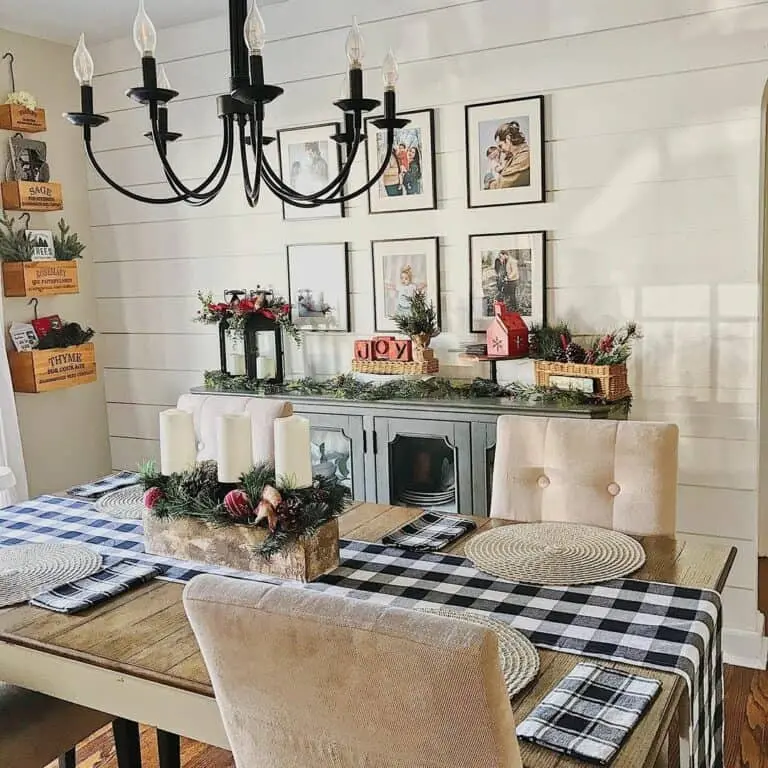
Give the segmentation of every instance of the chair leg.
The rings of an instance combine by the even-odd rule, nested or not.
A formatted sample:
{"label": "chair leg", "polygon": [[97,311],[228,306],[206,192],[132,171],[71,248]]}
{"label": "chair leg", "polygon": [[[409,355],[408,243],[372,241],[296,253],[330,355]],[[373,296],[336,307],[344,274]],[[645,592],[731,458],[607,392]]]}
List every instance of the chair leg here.
{"label": "chair leg", "polygon": [[74,747],[59,757],[58,763],[60,768],[76,768],[76,751]]}
{"label": "chair leg", "polygon": [[120,718],[116,718],[112,724],[113,734],[115,743],[118,768],[141,768],[141,760],[139,728],[137,723]]}
{"label": "chair leg", "polygon": [[158,729],[157,732],[157,739],[159,759],[159,768],[180,768],[181,764],[181,759],[180,736]]}

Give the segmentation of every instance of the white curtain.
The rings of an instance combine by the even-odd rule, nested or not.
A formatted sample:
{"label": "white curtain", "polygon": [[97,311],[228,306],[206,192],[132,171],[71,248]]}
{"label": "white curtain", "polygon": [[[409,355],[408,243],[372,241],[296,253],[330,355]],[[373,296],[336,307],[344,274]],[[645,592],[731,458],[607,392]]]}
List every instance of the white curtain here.
{"label": "white curtain", "polygon": [[[6,354],[0,354],[0,467],[7,467],[11,469],[15,478],[15,484],[12,488],[0,488],[0,506],[6,506],[20,500],[26,500],[28,496],[28,487],[17,412],[8,359]],[[0,298],[0,328],[5,329],[4,309]]]}

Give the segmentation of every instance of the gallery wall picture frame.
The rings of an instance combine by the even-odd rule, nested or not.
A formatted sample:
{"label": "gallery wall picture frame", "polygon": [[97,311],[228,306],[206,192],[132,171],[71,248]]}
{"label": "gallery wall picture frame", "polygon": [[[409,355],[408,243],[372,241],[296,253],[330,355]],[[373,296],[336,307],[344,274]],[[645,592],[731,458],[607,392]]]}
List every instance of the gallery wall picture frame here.
{"label": "gallery wall picture frame", "polygon": [[[341,132],[340,123],[331,122],[322,124],[277,130],[278,159],[281,178],[286,184],[304,194],[311,194],[323,188],[340,173],[342,165],[342,155],[340,145],[330,138],[332,134]],[[346,216],[344,203],[322,205],[314,208],[301,208],[282,203],[284,220],[303,220],[325,218],[337,218]]]}
{"label": "gallery wall picture frame", "polygon": [[[410,211],[433,210],[437,208],[437,181],[435,131],[435,109],[405,112],[400,117],[411,120],[410,125],[395,131],[395,147],[387,169],[382,177],[367,193],[369,210],[371,214]],[[380,168],[387,148],[386,132],[375,127],[372,122],[377,118],[373,117],[365,120],[365,131],[367,136],[366,157],[367,179],[371,178],[372,170]]]}
{"label": "gallery wall picture frame", "polygon": [[417,290],[424,290],[427,299],[433,302],[436,308],[438,326],[441,320],[440,300],[441,296],[440,286],[439,239],[435,237],[380,240],[371,242],[375,332],[396,333],[397,327],[393,319],[395,314],[408,308],[405,300]]}
{"label": "gallery wall picture frame", "polygon": [[286,250],[292,322],[302,331],[313,332],[351,332],[351,314],[349,284],[349,243],[290,244]]}
{"label": "gallery wall picture frame", "polygon": [[496,101],[465,106],[465,123],[467,202],[469,208],[476,208],[545,202],[544,99],[544,95]]}
{"label": "gallery wall picture frame", "polygon": [[509,311],[518,312],[529,326],[546,323],[546,233],[542,231],[528,232],[481,234],[469,236],[470,279],[469,292],[469,329],[471,333],[485,333],[493,318],[493,302],[501,299]]}

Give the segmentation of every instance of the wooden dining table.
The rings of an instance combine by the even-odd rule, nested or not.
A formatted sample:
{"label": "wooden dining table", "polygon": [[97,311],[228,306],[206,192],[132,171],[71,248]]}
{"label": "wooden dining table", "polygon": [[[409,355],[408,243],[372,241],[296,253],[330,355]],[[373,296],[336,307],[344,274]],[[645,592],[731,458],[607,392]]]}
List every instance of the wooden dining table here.
{"label": "wooden dining table", "polygon": [[[159,728],[160,732],[180,735],[223,748],[229,747],[208,674],[182,603],[183,585],[157,579],[111,601],[76,615],[64,615],[21,604],[0,610],[0,680]],[[601,664],[653,677],[662,683],[661,691],[612,764],[616,768],[644,768],[663,764],[669,751],[671,761],[677,760],[677,730],[684,708],[685,681],[677,674],[600,660]],[[736,551],[731,548],[705,545],[667,537],[646,537],[639,539],[647,555],[645,566],[631,578],[723,591]],[[339,520],[341,537],[373,542],[421,514],[419,509],[354,502]],[[518,723],[583,657],[540,649],[540,671],[535,681],[511,700]],[[525,768],[573,768],[587,764],[528,743],[520,743]],[[478,527],[443,552],[461,555],[468,539],[491,528],[515,523],[484,517],[473,517]]]}

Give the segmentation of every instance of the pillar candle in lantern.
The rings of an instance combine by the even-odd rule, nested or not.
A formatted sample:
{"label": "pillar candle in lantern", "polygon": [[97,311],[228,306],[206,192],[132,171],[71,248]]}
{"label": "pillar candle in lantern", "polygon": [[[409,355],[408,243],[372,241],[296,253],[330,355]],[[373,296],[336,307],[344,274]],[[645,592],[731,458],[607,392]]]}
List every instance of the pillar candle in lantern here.
{"label": "pillar candle in lantern", "polygon": [[259,356],[257,359],[257,379],[262,380],[274,379],[276,372],[276,364],[274,358],[263,356]]}
{"label": "pillar candle in lantern", "polygon": [[185,471],[193,467],[196,462],[196,440],[192,414],[186,411],[177,409],[171,409],[160,412],[160,439],[161,471],[164,476]]}
{"label": "pillar candle in lantern", "polygon": [[310,424],[308,420],[299,416],[294,415],[289,417],[276,419],[274,423],[275,461],[275,474],[278,479],[283,478],[293,486],[301,489],[312,485],[312,474],[310,436]]}
{"label": "pillar candle in lantern", "polygon": [[218,480],[222,483],[238,483],[242,475],[253,467],[251,420],[250,414],[226,414],[219,417],[218,424]]}

